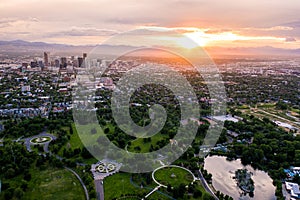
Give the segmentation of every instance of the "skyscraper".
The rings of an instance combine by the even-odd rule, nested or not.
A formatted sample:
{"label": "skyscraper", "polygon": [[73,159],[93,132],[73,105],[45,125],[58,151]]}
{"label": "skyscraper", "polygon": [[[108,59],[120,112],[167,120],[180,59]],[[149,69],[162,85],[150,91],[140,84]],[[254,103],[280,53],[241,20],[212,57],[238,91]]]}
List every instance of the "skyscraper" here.
{"label": "skyscraper", "polygon": [[44,64],[45,66],[49,66],[49,53],[48,52],[44,52]]}
{"label": "skyscraper", "polygon": [[65,57],[61,57],[61,66],[62,68],[66,68],[67,64],[67,58]]}
{"label": "skyscraper", "polygon": [[43,71],[45,66],[42,60],[39,60],[38,63],[38,65],[41,69]]}
{"label": "skyscraper", "polygon": [[82,57],[78,57],[78,67],[82,67],[83,62],[83,58]]}
{"label": "skyscraper", "polygon": [[60,64],[59,60],[57,59],[55,59],[55,67],[59,68]]}

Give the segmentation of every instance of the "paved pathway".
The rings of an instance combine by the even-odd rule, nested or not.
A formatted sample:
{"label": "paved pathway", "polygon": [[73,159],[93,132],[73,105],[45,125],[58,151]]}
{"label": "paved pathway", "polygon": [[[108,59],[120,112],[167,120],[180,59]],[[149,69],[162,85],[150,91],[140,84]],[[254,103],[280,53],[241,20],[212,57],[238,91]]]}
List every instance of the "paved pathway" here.
{"label": "paved pathway", "polygon": [[[97,195],[97,200],[104,200],[104,193],[103,184],[104,178],[113,174],[117,173],[120,169],[122,164],[116,162],[112,160],[107,159],[103,159],[103,160],[91,165],[91,171],[93,175],[94,179],[95,186]],[[99,172],[98,170],[98,166],[101,165],[106,169],[102,172]],[[108,166],[111,164],[115,166],[114,170],[110,171],[109,172]]]}
{"label": "paved pathway", "polygon": [[161,186],[162,185],[159,185],[156,187],[149,193],[145,196],[145,200],[147,198],[153,193],[158,190]]}
{"label": "paved pathway", "polygon": [[[57,138],[53,135],[49,134],[44,131],[45,132],[43,132],[38,135],[33,136],[23,139],[25,140],[24,143],[28,151],[30,152],[32,151],[31,149],[31,145],[35,145],[31,143],[31,141],[33,138],[40,137],[50,137],[51,139],[52,140],[39,145],[43,145],[43,148],[46,153],[50,152],[49,151],[49,143],[53,140],[54,140]],[[36,145],[38,145],[37,143]]]}
{"label": "paved pathway", "polygon": [[205,190],[209,193],[217,200],[219,200],[218,198],[211,189],[203,176],[202,172],[199,170],[197,170],[197,173],[199,177],[199,179],[201,182]]}
{"label": "paved pathway", "polygon": [[96,192],[97,196],[97,200],[104,200],[104,188],[102,182],[103,184],[103,180],[99,179],[98,180],[94,180],[95,184]]}
{"label": "paved pathway", "polygon": [[80,182],[84,190],[86,198],[86,200],[89,200],[89,196],[88,191],[85,185],[79,175],[73,170],[67,167],[63,167],[75,175]]}

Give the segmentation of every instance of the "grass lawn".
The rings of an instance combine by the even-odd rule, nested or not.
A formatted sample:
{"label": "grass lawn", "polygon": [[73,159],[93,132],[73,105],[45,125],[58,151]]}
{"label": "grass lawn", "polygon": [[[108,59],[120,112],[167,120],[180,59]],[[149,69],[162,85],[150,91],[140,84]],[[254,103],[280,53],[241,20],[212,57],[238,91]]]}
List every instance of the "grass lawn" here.
{"label": "grass lawn", "polygon": [[[70,140],[68,141],[68,145],[69,144],[71,149],[81,148],[82,150],[83,145],[80,138],[78,134],[74,123],[72,123],[71,128],[72,126],[73,133],[74,134],[70,135]],[[67,134],[70,134],[70,128],[68,127],[63,127],[62,129],[67,131]],[[61,151],[61,153],[63,149],[62,147]]]}
{"label": "grass lawn", "polygon": [[64,169],[49,169],[41,171],[32,171],[32,178],[29,184],[28,191],[24,195],[23,199],[43,199],[47,200],[62,199],[85,199],[84,191],[80,183],[76,177],[70,172]]}
{"label": "grass lawn", "polygon": [[83,143],[82,145],[81,139],[80,139],[78,134],[74,123],[72,123],[73,134],[71,135],[70,140],[69,142],[72,149],[80,148],[82,149],[83,147]]}
{"label": "grass lawn", "polygon": [[258,106],[256,107],[261,108],[273,108],[277,105],[274,103],[260,103],[256,105]]}
{"label": "grass lawn", "polygon": [[105,199],[110,200],[114,198],[118,198],[124,195],[132,194],[132,196],[136,195],[136,196],[144,194],[148,193],[147,192],[147,190],[143,189],[139,189],[130,183],[130,179],[131,175],[127,173],[119,173],[115,174],[106,178],[105,177],[104,183]]}
{"label": "grass lawn", "polygon": [[239,106],[238,105],[238,109],[250,109],[249,105],[244,105],[246,104]]}
{"label": "grass lawn", "polygon": [[[187,185],[193,181],[193,178],[191,174],[187,171],[183,169],[175,167],[168,167],[160,169],[159,170],[155,172],[154,176],[157,181],[162,184],[166,185],[170,184],[172,187],[176,187],[183,183],[185,185]],[[171,176],[174,175],[173,177]]]}
{"label": "grass lawn", "polygon": [[[138,175],[133,175],[135,176],[134,181],[134,185],[130,182],[131,174],[127,173],[118,173],[108,177],[104,181],[105,200],[110,200],[115,198],[125,200],[130,199],[132,200],[137,199],[141,199],[150,192],[150,188],[154,188],[157,186],[153,180],[149,185],[148,185],[143,188],[136,187],[139,185],[139,181],[143,181],[143,178],[138,178]],[[166,188],[160,188],[159,190],[151,194],[147,199],[152,200],[158,200],[156,199],[165,200],[172,199],[172,194],[167,192]],[[188,172],[184,170],[179,168],[172,168],[172,172],[175,169],[175,173],[180,175],[182,180],[179,180],[180,178],[177,178],[179,183],[189,184],[192,180],[192,176]],[[205,190],[202,186],[200,182],[196,181],[195,183],[196,189],[201,191],[202,195],[201,197],[193,198],[193,196],[188,196],[185,193],[185,197],[189,199],[198,199],[196,200],[207,199],[203,196],[210,196]],[[186,179],[189,175],[191,177]],[[162,171],[161,169],[157,172]],[[171,167],[170,170],[171,172]]]}
{"label": "grass lawn", "polygon": [[[71,199],[78,200],[84,200],[85,196],[84,191],[78,179],[70,172],[64,169],[59,169],[49,168],[45,170],[33,169],[29,169],[32,177],[28,183],[28,187],[24,193],[22,200],[39,200],[41,199],[46,200],[66,199],[67,200]],[[18,176],[4,181],[9,183],[11,188],[16,188],[20,187],[23,181],[23,174]],[[0,199],[4,199],[3,193],[0,194]]]}
{"label": "grass lawn", "polygon": [[[66,144],[66,146],[65,146],[59,150],[58,154],[61,156],[63,155],[63,151],[68,145],[73,150],[77,148],[83,149],[83,145],[80,138],[78,134],[74,123],[72,123],[72,127],[73,133],[74,134],[70,135],[70,139]],[[67,131],[68,135],[70,132],[70,128],[68,127],[63,127],[63,129]]]}
{"label": "grass lawn", "polygon": [[[135,186],[130,182],[131,174],[127,173],[118,173],[113,175],[106,178],[105,178],[104,182],[105,200],[110,200],[115,198],[119,198],[126,195],[127,196],[132,196],[124,199],[140,199],[142,198],[151,191],[150,189],[146,188],[139,188]],[[171,199],[167,197],[157,192],[156,192],[147,198],[148,199],[163,199]],[[149,184],[152,186],[145,186],[151,188],[153,188],[157,186],[154,184]],[[138,198],[135,197],[140,197]]]}
{"label": "grass lawn", "polygon": [[141,149],[142,150],[138,152],[141,153],[145,153],[150,152],[150,149],[151,143],[153,147],[155,147],[157,142],[165,139],[169,137],[168,135],[164,135],[160,133],[158,133],[151,137],[151,142],[145,142],[144,143],[143,138],[139,138],[135,140],[132,141],[130,147],[129,145],[127,150],[131,152],[136,152],[135,147],[140,147]]}
{"label": "grass lawn", "polygon": [[291,108],[291,111],[296,113],[299,114],[300,114],[300,110],[299,109]]}

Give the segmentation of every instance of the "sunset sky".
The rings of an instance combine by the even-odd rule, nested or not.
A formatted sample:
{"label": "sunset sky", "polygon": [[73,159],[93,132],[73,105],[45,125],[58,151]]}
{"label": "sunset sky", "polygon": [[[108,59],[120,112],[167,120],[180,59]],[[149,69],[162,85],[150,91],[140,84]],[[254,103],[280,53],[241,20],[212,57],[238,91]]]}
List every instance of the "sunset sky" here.
{"label": "sunset sky", "polygon": [[[290,49],[300,48],[300,0],[253,0],[249,1],[235,0],[161,0],[157,1],[135,0],[118,1],[114,0],[43,0],[0,0],[0,40],[13,40],[20,39],[30,41],[40,41],[52,43],[60,43],[80,45],[87,44],[97,44],[114,35],[137,28],[175,30],[192,39],[200,46],[250,47],[267,46]],[[181,41],[176,41],[179,46]]]}

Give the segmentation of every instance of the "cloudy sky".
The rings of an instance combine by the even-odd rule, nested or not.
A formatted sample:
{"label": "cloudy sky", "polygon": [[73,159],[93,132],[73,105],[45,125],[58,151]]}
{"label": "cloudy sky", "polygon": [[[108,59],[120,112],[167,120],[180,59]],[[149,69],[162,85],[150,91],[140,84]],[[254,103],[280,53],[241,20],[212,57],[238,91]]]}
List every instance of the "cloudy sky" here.
{"label": "cloudy sky", "polygon": [[256,46],[270,46],[282,48],[300,48],[300,0],[253,0],[249,1],[235,0],[156,0],[151,1],[145,0],[51,0],[0,0],[0,40],[12,40],[19,39],[31,41],[39,41],[55,43],[77,44],[97,44],[110,37],[119,33],[141,27],[177,30],[196,41],[201,46],[239,46],[243,47]]}

